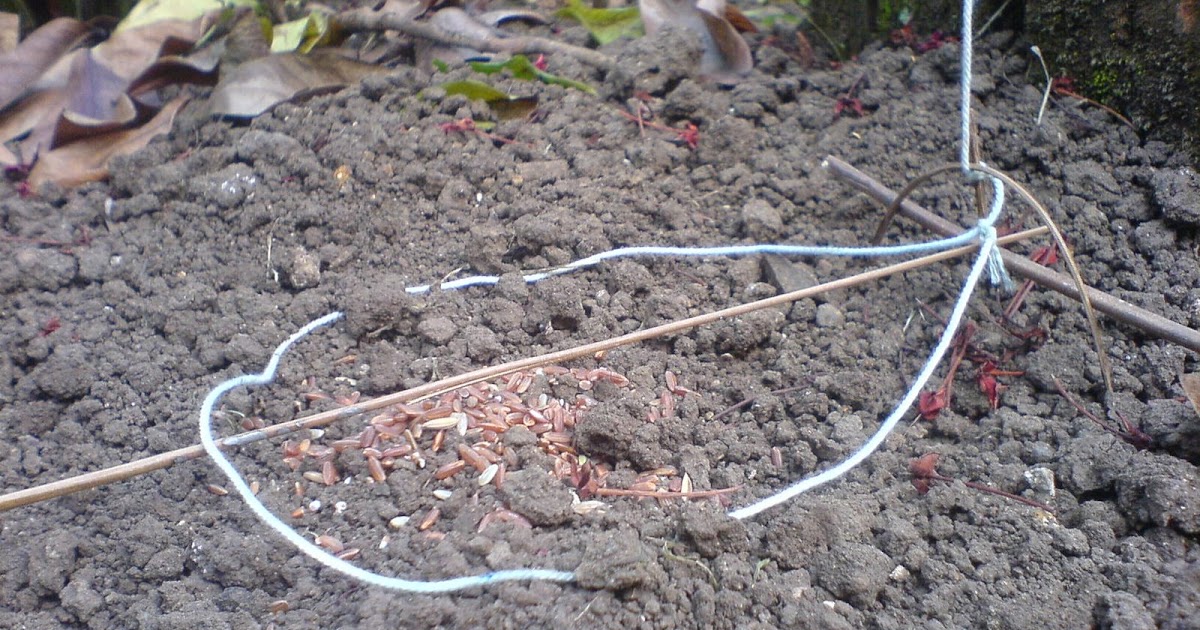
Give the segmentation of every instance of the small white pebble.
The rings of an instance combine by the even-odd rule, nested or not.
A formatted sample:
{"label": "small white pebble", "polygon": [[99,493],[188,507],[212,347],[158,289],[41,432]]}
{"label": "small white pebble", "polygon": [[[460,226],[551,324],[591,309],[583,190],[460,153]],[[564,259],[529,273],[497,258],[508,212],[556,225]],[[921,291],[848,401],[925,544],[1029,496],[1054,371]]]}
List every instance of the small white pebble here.
{"label": "small white pebble", "polygon": [[340,514],[346,510],[348,506],[345,501],[337,501],[334,505],[335,513]]}
{"label": "small white pebble", "polygon": [[396,516],[389,521],[388,526],[393,529],[397,530],[402,528],[408,524],[410,520],[410,516]]}
{"label": "small white pebble", "polygon": [[310,512],[319,512],[322,507],[322,502],[319,500],[314,500],[308,505]]}
{"label": "small white pebble", "polygon": [[445,500],[449,499],[452,495],[452,491],[445,489],[439,489],[433,491],[434,497],[441,500]]}
{"label": "small white pebble", "polygon": [[379,550],[387,549],[386,548],[390,542],[390,536],[385,534],[382,538],[379,544]]}
{"label": "small white pebble", "polygon": [[909,570],[902,565],[897,565],[891,572],[889,576],[891,580],[899,582],[907,580],[911,574]]}
{"label": "small white pebble", "polygon": [[314,440],[318,440],[324,437],[325,433],[324,429],[315,428],[309,430],[310,438]]}

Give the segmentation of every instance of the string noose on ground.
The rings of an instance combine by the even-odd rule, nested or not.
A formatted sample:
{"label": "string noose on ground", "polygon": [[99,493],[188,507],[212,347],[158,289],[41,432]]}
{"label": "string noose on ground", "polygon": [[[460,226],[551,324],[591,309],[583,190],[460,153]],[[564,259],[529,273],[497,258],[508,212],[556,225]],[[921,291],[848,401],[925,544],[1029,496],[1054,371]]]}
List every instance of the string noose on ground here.
{"label": "string noose on ground", "polygon": [[[917,398],[946,353],[982,274],[988,271],[994,284],[1008,281],[997,255],[995,223],[1004,207],[1004,190],[1001,180],[991,177],[994,195],[990,212],[977,226],[957,237],[907,245],[869,248],[775,245],[734,246],[711,248],[646,247],[624,248],[596,255],[550,271],[526,275],[525,280],[531,283],[617,258],[637,256],[731,256],[770,253],[790,255],[873,257],[910,254],[951,248],[979,239],[980,249],[937,345],[903,398],[870,439],[844,461],[747,506],[729,512],[730,517],[744,520],[785,502],[806,491],[838,479],[862,462],[880,447]],[[317,329],[338,321],[343,314],[335,312],[309,323],[278,346],[262,373],[241,376],[223,382],[208,393],[202,404],[199,420],[200,439],[205,451],[233,486],[238,494],[261,521],[309,557],[338,572],[368,584],[388,589],[417,593],[445,593],[486,586],[497,582],[525,580],[575,581],[572,572],[542,569],[516,569],[441,580],[411,580],[377,574],[350,563],[315,545],[272,513],[255,495],[238,470],[221,451],[212,432],[212,413],[220,399],[233,388],[271,384],[283,355],[298,340]],[[970,130],[970,97],[973,0],[964,0],[961,69],[961,162],[964,172],[972,172],[969,156]],[[500,279],[493,276],[477,276],[439,285],[444,290],[494,284]],[[430,292],[432,285],[407,288],[407,292],[416,294]]]}

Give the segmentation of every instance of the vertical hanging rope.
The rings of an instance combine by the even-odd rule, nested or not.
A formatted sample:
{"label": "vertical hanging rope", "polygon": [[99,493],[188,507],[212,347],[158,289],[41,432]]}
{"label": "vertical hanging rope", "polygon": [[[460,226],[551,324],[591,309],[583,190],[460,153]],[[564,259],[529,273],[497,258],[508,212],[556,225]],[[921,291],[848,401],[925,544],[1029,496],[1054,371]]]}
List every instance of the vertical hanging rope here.
{"label": "vertical hanging rope", "polygon": [[971,137],[971,92],[973,55],[973,14],[975,4],[974,0],[963,0],[960,66],[960,164],[965,174],[972,174],[971,167],[970,151]]}

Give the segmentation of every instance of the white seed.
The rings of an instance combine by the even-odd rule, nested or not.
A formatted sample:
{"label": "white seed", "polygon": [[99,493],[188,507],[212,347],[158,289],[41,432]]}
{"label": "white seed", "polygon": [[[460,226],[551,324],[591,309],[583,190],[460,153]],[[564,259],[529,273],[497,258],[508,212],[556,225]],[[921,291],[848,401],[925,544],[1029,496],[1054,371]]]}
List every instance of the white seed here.
{"label": "white seed", "polygon": [[593,500],[581,501],[572,505],[572,508],[575,513],[580,515],[584,515],[592,513],[599,514],[604,514],[606,511],[608,506],[604,502]]}
{"label": "white seed", "polygon": [[385,534],[382,538],[379,544],[379,549],[381,550],[386,549],[390,542],[390,536]]}
{"label": "white seed", "polygon": [[453,494],[451,490],[443,489],[433,490],[433,496],[440,500],[446,500],[450,498]]}
{"label": "white seed", "polygon": [[310,438],[314,440],[318,440],[322,438],[325,434],[325,429],[314,428],[309,430]]}
{"label": "white seed", "polygon": [[388,526],[393,529],[397,530],[402,528],[408,524],[411,517],[407,516],[396,516],[389,521]]}
{"label": "white seed", "polygon": [[461,423],[465,426],[468,417],[465,413],[461,412],[453,412],[449,415],[443,418],[438,418],[426,421],[422,425],[425,429],[432,430],[449,429],[447,428],[456,427]]}
{"label": "white seed", "polygon": [[478,480],[478,486],[485,486],[493,480],[497,474],[500,466],[496,463],[492,463],[480,473]]}

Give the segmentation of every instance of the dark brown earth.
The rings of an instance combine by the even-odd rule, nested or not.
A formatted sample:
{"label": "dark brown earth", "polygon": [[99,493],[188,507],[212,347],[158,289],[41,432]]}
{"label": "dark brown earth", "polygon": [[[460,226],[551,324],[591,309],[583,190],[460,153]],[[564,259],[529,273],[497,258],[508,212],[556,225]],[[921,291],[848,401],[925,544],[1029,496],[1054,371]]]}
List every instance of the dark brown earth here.
{"label": "dark brown earth", "polygon": [[[588,342],[775,293],[758,260],[627,260],[527,287],[510,274],[499,287],[406,298],[403,286],[437,281],[458,269],[511,274],[634,244],[865,243],[881,211],[821,170],[822,157],[836,154],[893,187],[955,156],[957,51],[951,46],[925,54],[875,48],[838,70],[805,70],[785,54],[756,40],[757,70],[737,88],[721,89],[688,79],[690,46],[674,37],[613,44],[665,122],[699,124],[701,145],[693,152],[662,131],[641,133],[614,110],[623,103],[547,86],[501,82],[510,92],[541,96],[541,120],[500,123],[496,133],[519,142],[501,146],[478,136],[442,133],[438,123],[490,116],[484,107],[426,89],[430,79],[408,69],[238,125],[188,115],[172,136],[119,163],[111,183],[0,203],[6,264],[0,267],[0,485],[7,492],[194,444],[199,403],[214,383],[261,368],[276,344],[314,317],[344,309],[349,319],[300,343],[283,363],[278,385],[230,394],[219,430],[235,432],[236,412],[278,422],[294,417],[308,380],[330,394],[375,396],[476,367]],[[714,501],[609,499],[606,514],[574,515],[565,486],[549,480],[547,459],[529,455],[501,493],[465,474],[433,483],[432,468],[401,468],[383,484],[369,484],[361,458],[338,461],[349,482],[325,488],[284,466],[278,442],[249,445],[233,458],[282,516],[317,498],[327,507],[296,522],[307,535],[328,534],[363,550],[355,563],[385,574],[430,579],[523,566],[579,571],[579,584],[511,583],[456,595],[414,596],[367,588],[317,566],[265,530],[234,495],[216,496],[205,487],[226,482],[211,464],[197,460],[116,485],[0,514],[0,626],[14,628],[467,628],[852,628],[1184,628],[1200,626],[1200,420],[1182,397],[1178,376],[1197,369],[1196,355],[1105,320],[1120,409],[1156,441],[1141,452],[1076,414],[1054,389],[1053,376],[1098,412],[1103,386],[1080,307],[1036,289],[1016,317],[1018,327],[1042,326],[1050,339],[1028,350],[995,323],[1008,297],[983,290],[970,309],[980,349],[998,355],[1014,348],[1000,408],[992,410],[974,383],[978,368],[964,363],[953,403],[935,422],[906,421],[878,454],[844,480],[741,524]],[[613,465],[614,488],[655,466],[674,466],[701,490],[745,484],[731,502],[742,506],[845,456],[866,439],[900,396],[940,330],[922,304],[945,316],[968,265],[961,261],[609,353],[603,365],[629,376],[630,388],[609,390],[586,432],[590,458]],[[1026,80],[1030,60],[1008,55],[1000,34],[983,42],[976,56],[976,112],[987,160],[1030,187],[1062,224],[1090,284],[1191,327],[1200,326],[1200,184],[1167,145],[1140,139],[1101,111],[1070,101],[1052,103],[1041,127],[1034,126],[1041,93]],[[909,460],[939,452],[939,472],[1052,503],[1055,515],[953,483],[919,496],[910,481]],[[968,188],[951,180],[920,190],[920,202],[960,220],[973,210]],[[671,419],[644,421],[669,369],[691,390]],[[798,264],[822,281],[844,276],[873,263],[811,259]],[[476,533],[481,516],[502,504],[527,514],[535,529],[498,524]],[[835,103],[860,76],[865,118],[833,117]],[[567,59],[550,58],[552,72],[602,81]],[[416,520],[437,504],[439,539],[417,531]],[[911,225],[900,225],[892,240],[928,238]],[[1033,225],[1029,210],[1013,205],[1012,225]],[[360,419],[330,428],[328,437],[358,432]],[[756,403],[713,421],[720,411],[753,395]],[[417,516],[398,530],[387,525],[395,516]],[[431,496],[437,487],[455,490],[445,502]]]}

